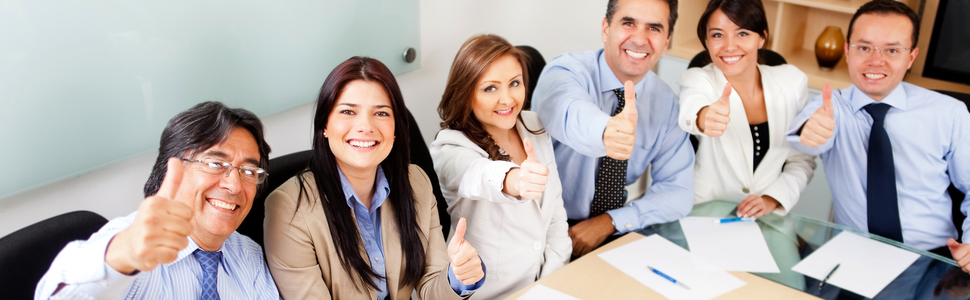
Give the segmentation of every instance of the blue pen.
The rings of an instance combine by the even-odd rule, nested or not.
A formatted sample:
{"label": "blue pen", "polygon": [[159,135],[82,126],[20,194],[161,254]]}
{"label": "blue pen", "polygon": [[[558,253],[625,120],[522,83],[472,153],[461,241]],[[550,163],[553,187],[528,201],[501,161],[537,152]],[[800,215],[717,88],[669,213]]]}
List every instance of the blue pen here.
{"label": "blue pen", "polygon": [[752,218],[742,218],[738,217],[736,218],[727,218],[716,220],[714,220],[714,223],[719,223],[724,224],[722,223],[742,222],[753,221],[756,219]]}
{"label": "blue pen", "polygon": [[675,279],[656,269],[652,267],[648,266],[647,266],[652,272],[675,284],[684,288],[688,290],[692,290],[690,288],[683,283]]}

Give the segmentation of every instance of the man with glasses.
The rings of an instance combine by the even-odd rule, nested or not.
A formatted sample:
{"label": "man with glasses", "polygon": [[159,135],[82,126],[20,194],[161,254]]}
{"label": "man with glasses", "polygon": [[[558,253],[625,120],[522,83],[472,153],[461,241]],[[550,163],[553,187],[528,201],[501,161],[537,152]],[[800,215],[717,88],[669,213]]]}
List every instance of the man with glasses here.
{"label": "man with glasses", "polygon": [[218,102],[205,102],[179,114],[170,120],[162,134],[158,157],[144,189],[145,198],[135,213],[111,221],[85,241],[76,241],[69,244],[61,251],[36,288],[34,298],[162,299],[279,299],[278,291],[264,261],[261,247],[249,238],[235,232],[248,213],[259,185],[265,181],[269,147],[264,140],[262,124],[256,116],[244,109],[231,109]]}
{"label": "man with glasses", "polygon": [[[970,188],[970,114],[963,103],[955,99],[902,81],[920,50],[916,47],[920,22],[915,12],[899,1],[876,0],[865,4],[857,11],[850,22],[846,52],[849,75],[854,85],[842,90],[831,91],[826,84],[822,97],[811,101],[793,122],[787,138],[793,148],[811,155],[821,155],[831,190],[836,223],[889,238],[917,248],[953,256],[965,271],[970,270],[970,244],[961,244],[954,239],[958,235],[951,214],[952,201],[946,190],[951,182],[965,194]],[[970,208],[970,202],[965,198],[952,200],[961,201],[964,215]],[[970,232],[970,218],[961,225],[965,232]]]}

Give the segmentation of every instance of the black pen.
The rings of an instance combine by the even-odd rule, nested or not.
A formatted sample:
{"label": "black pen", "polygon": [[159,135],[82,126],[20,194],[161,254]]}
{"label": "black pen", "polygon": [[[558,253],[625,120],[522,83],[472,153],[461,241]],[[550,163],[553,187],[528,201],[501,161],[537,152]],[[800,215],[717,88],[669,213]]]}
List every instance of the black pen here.
{"label": "black pen", "polygon": [[821,292],[822,287],[825,285],[826,281],[830,279],[830,278],[837,269],[839,268],[840,264],[840,263],[834,267],[820,283],[819,285],[819,289]]}

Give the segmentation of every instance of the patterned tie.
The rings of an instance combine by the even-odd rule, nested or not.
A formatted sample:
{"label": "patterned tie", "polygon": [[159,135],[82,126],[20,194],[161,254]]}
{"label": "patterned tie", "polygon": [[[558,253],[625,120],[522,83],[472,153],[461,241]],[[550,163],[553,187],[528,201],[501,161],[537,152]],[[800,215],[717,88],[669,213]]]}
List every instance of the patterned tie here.
{"label": "patterned tie", "polygon": [[[616,208],[623,206],[625,199],[625,184],[628,162],[627,160],[617,160],[604,155],[600,160],[595,182],[595,189],[593,199],[591,205],[589,217],[594,217]],[[613,90],[618,99],[618,104],[612,116],[614,116],[623,110],[625,103],[625,98],[623,89],[618,89]]]}
{"label": "patterned tie", "polygon": [[898,241],[903,243],[898,207],[893,152],[889,137],[884,127],[885,116],[890,108],[889,104],[879,103],[872,103],[863,108],[874,118],[869,139],[867,181],[867,212],[869,232]]}
{"label": "patterned tie", "polygon": [[220,300],[217,289],[217,283],[218,267],[222,257],[222,253],[217,251],[205,251],[198,249],[193,254],[194,256],[200,264],[203,272],[203,277],[201,283],[202,287],[201,300]]}

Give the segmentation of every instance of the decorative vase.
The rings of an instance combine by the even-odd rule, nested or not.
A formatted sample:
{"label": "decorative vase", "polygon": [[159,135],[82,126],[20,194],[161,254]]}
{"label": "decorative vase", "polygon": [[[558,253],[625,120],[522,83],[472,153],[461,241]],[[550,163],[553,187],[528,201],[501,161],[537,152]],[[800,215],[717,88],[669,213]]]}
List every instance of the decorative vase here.
{"label": "decorative vase", "polygon": [[834,68],[841,59],[844,53],[844,48],[845,40],[840,28],[835,26],[827,26],[816,41],[815,52],[818,63],[821,68],[830,70]]}

